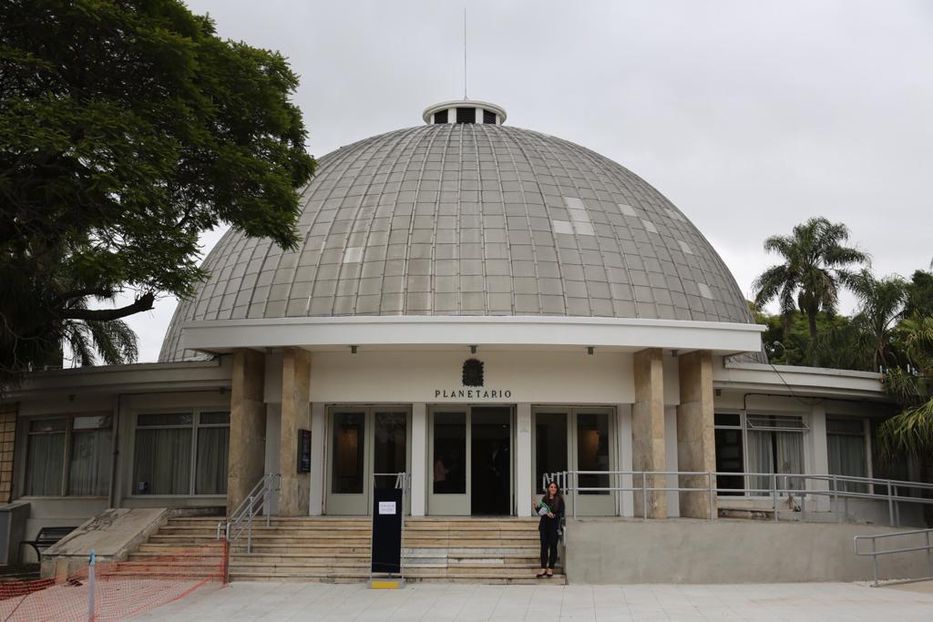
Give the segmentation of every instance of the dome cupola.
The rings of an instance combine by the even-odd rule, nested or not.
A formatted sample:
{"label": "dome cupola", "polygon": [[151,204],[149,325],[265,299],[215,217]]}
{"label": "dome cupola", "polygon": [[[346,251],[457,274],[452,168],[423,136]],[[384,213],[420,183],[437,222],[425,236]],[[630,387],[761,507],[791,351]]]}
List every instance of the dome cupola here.
{"label": "dome cupola", "polygon": [[422,115],[424,122],[428,124],[479,124],[502,125],[506,119],[506,112],[502,107],[488,102],[464,99],[460,100],[447,101],[435,104],[425,109]]}

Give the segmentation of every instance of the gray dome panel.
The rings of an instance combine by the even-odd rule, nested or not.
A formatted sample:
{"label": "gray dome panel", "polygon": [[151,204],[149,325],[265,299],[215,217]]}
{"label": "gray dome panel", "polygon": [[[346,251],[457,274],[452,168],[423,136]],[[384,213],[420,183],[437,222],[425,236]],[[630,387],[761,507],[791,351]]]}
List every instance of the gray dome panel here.
{"label": "gray dome panel", "polygon": [[233,230],[226,234],[203,262],[211,275],[191,299],[180,302],[164,341],[160,361],[177,360],[195,355],[180,348],[181,325],[188,321],[348,315],[546,315],[688,320],[752,323],[741,289],[713,248],[677,208],[644,180],[612,161],[572,143],[530,131],[505,126],[474,124],[437,124],[385,133],[339,149],[322,158],[315,179],[302,191],[299,227],[303,242],[296,251],[284,252],[268,239],[250,239]]}

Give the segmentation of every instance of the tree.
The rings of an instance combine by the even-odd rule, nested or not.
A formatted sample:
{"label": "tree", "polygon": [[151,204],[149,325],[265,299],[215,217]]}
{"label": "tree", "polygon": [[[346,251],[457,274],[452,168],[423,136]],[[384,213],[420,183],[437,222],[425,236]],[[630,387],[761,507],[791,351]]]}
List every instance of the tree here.
{"label": "tree", "polygon": [[892,333],[890,346],[898,364],[887,370],[884,378],[886,389],[900,405],[902,412],[883,423],[880,429],[883,453],[889,458],[906,454],[920,457],[921,468],[933,469],[933,372],[933,273],[917,269],[913,274],[910,282],[905,285],[906,297],[902,319]]}
{"label": "tree", "polygon": [[[853,264],[860,264],[868,261],[867,255],[856,249],[842,245],[848,240],[848,230],[844,224],[830,223],[826,218],[811,218],[805,223],[795,226],[791,236],[772,236],[765,240],[764,247],[766,251],[778,253],[783,259],[783,263],[770,267],[755,280],[753,286],[756,291],[755,302],[760,307],[777,298],[785,323],[785,335],[789,328],[790,313],[799,308],[807,317],[811,345],[817,339],[817,316],[820,311],[834,313],[837,305],[839,286],[848,284],[851,278],[848,268]],[[811,354],[811,364],[816,365],[815,354]]]}
{"label": "tree", "polygon": [[898,275],[877,279],[866,269],[850,278],[849,285],[860,302],[860,309],[853,320],[859,331],[865,344],[866,349],[872,351],[873,369],[877,371],[883,371],[896,363],[891,347],[892,335],[898,321],[901,317],[908,297],[907,283]]}
{"label": "tree", "polygon": [[916,270],[913,274],[910,281],[907,285],[907,298],[904,311],[905,316],[933,316],[933,272],[921,270]]}
{"label": "tree", "polygon": [[[23,372],[55,357],[64,338],[80,350],[96,342],[108,362],[132,357],[134,351],[119,324],[106,324],[151,308],[158,294],[188,295],[205,274],[198,264],[198,234],[225,222],[251,236],[269,236],[286,249],[297,245],[298,188],[310,179],[316,163],[305,151],[306,133],[299,109],[289,101],[298,79],[280,54],[217,38],[211,19],[194,15],[178,0],[8,0],[0,4],[0,388]],[[135,302],[116,309],[103,303],[121,291],[135,293]],[[78,358],[91,362],[86,348]]]}
{"label": "tree", "polygon": [[762,337],[770,363],[788,365],[817,365],[823,367],[869,371],[873,369],[871,351],[866,346],[867,341],[862,330],[855,321],[842,315],[830,314],[822,311],[817,314],[817,340],[811,341],[807,319],[801,312],[794,310],[788,316],[770,315],[756,312],[756,322],[767,327]]}
{"label": "tree", "polygon": [[902,321],[895,331],[895,346],[903,355],[900,366],[888,370],[885,376],[885,384],[888,391],[902,407],[901,412],[883,423],[880,429],[883,453],[890,457],[908,454],[922,456],[929,460],[933,445],[933,316],[913,316]]}

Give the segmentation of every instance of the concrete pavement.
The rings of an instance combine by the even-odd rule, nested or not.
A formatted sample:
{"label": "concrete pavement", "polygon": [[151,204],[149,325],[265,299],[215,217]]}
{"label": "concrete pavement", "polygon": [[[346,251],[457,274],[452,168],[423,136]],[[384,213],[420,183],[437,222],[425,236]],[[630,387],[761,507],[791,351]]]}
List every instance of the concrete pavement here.
{"label": "concrete pavement", "polygon": [[361,584],[238,582],[226,587],[208,586],[177,602],[161,607],[135,620],[219,621],[336,620],[423,620],[430,621],[513,620],[660,621],[725,620],[758,621],[817,620],[876,621],[880,619],[904,621],[933,621],[933,586],[930,582],[878,588],[856,583],[804,583],[798,584],[569,586],[510,586],[443,584],[414,584],[397,591],[371,590]]}

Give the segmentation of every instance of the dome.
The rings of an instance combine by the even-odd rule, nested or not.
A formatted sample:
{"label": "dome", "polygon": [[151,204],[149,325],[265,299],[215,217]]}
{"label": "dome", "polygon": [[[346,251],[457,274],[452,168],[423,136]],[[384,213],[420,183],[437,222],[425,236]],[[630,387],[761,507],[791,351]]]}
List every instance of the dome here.
{"label": "dome", "polygon": [[752,323],[743,295],[718,254],[690,221],[656,189],[618,163],[568,141],[527,130],[501,125],[505,112],[486,123],[443,121],[430,108],[425,114],[428,125],[385,133],[341,148],[321,158],[315,178],[301,191],[300,247],[286,252],[267,239],[251,239],[231,229],[204,260],[210,275],[191,298],[180,302],[163,343],[160,360],[179,360],[195,353],[183,351],[180,339],[182,324],[199,321],[341,316],[552,316],[626,318]]}

